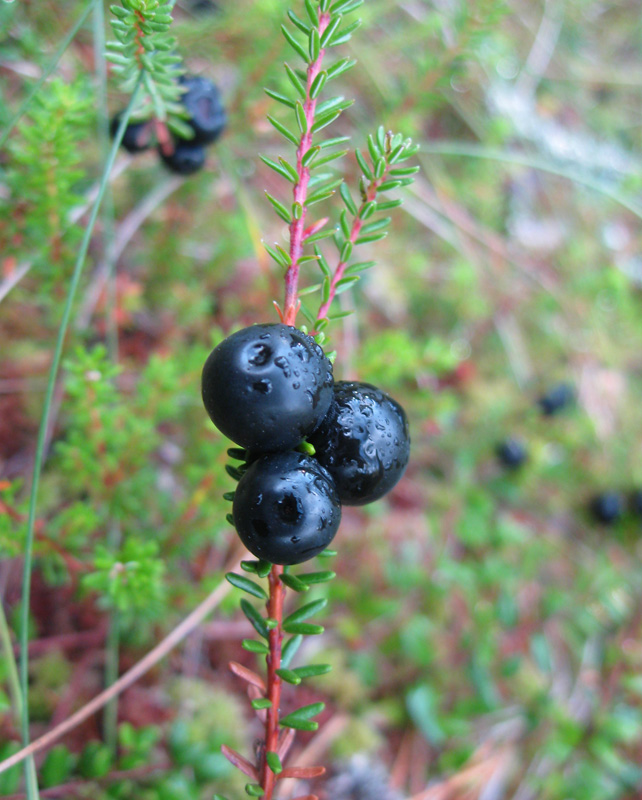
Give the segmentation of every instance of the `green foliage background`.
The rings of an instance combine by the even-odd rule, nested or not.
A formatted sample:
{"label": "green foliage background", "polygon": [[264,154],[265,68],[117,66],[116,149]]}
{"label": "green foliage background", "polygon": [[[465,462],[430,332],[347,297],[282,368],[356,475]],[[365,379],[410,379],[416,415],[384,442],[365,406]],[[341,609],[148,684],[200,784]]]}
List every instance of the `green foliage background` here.
{"label": "green foliage background", "polygon": [[[411,420],[414,453],[407,476],[389,498],[365,509],[344,509],[333,583],[314,588],[314,598],[329,597],[325,634],[308,647],[334,671],[309,683],[305,702],[327,702],[322,725],[336,724],[321,756],[338,774],[355,752],[385,764],[390,783],[407,798],[439,784],[449,798],[477,797],[495,779],[509,798],[610,800],[638,796],[642,782],[641,520],[629,511],[612,528],[598,526],[586,510],[593,493],[611,488],[627,493],[642,484],[640,229],[640,15],[635,3],[409,2],[365,1],[362,28],[345,48],[358,65],[338,81],[344,96],[357,99],[330,131],[360,144],[380,123],[420,143],[421,174],[393,218],[391,235],[364,252],[378,263],[340,300],[358,313],[330,325],[336,375],[376,383],[404,403]],[[225,470],[227,444],[206,419],[199,396],[199,373],[210,348],[233,328],[275,318],[271,302],[281,297],[280,278],[261,242],[285,244],[283,227],[262,193],[286,200],[289,187],[258,159],[289,154],[265,118],[276,109],[262,88],[288,89],[281,62],[291,57],[279,32],[288,7],[282,0],[220,0],[216,13],[204,13],[187,0],[176,3],[171,31],[188,70],[211,77],[222,89],[231,119],[226,134],[209,153],[206,170],[182,182],[164,172],[155,153],[120,158],[74,308],[38,504],[31,620],[30,698],[32,738],[97,694],[110,670],[130,667],[219,583],[236,546],[222,495],[234,487]],[[16,633],[30,471],[47,370],[86,216],[77,215],[105,164],[104,120],[94,66],[95,25],[89,17],[5,144],[0,163],[0,588],[12,639]],[[243,783],[219,752],[222,742],[248,753],[258,732],[226,662],[246,658],[239,645],[249,630],[230,595],[210,622],[119,701],[118,725],[96,716],[37,762],[41,790],[69,783],[67,796],[155,800],[243,796]],[[10,120],[86,5],[73,2],[0,3],[0,131]],[[0,659],[0,758],[19,749],[9,658]],[[560,379],[574,384],[578,402],[555,418],[542,417],[534,401]],[[494,457],[496,443],[511,434],[526,440],[530,459],[517,473],[504,471]],[[110,116],[128,103],[114,74],[107,89]],[[22,791],[20,768],[0,776],[0,796]],[[111,246],[127,237],[114,277],[106,278]],[[344,166],[354,186],[360,166],[348,156]],[[285,695],[286,712],[302,690]]]}

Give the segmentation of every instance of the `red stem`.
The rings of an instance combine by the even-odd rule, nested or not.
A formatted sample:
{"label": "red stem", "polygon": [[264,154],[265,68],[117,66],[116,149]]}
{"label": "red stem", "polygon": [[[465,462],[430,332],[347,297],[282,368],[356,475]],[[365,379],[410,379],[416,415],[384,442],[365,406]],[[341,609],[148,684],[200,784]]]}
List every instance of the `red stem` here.
{"label": "red stem", "polygon": [[[294,202],[300,204],[302,210],[299,218],[293,219],[290,225],[290,253],[291,263],[285,275],[285,294],[283,320],[287,325],[294,325],[299,306],[298,296],[299,260],[303,253],[305,222],[307,210],[305,205],[310,175],[310,169],[302,165],[302,158],[312,145],[312,129],[318,99],[310,97],[310,91],[314,80],[321,71],[325,51],[323,47],[314,61],[309,64],[307,71],[306,98],[303,107],[306,125],[306,131],[302,133],[297,153],[296,171],[299,177],[294,189]],[[321,37],[329,23],[332,16],[328,13],[320,13],[318,30]]]}
{"label": "red stem", "polygon": [[261,786],[264,790],[264,800],[272,800],[274,790],[276,782],[276,777],[267,764],[267,753],[272,752],[276,753],[278,749],[279,727],[279,717],[282,680],[275,672],[280,668],[282,645],[284,634],[282,627],[285,588],[280,579],[284,567],[274,564],[269,575],[269,598],[267,604],[267,613],[269,618],[275,620],[277,624],[275,628],[268,633],[269,654],[266,658],[267,666],[267,696],[271,703],[267,711],[265,729],[264,750],[260,766]]}
{"label": "red stem", "polygon": [[173,142],[166,123],[158,118],[154,118],[154,124],[157,140],[162,151],[165,156],[169,157],[173,154],[174,148]]}
{"label": "red stem", "polygon": [[[387,178],[388,172],[390,165],[387,164],[384,174],[381,178],[375,179],[370,183],[366,191],[366,196],[361,205],[353,221],[348,241],[354,245],[359,236],[362,227],[364,222],[359,215],[361,211],[366,204],[375,200],[379,187]],[[327,301],[321,305],[317,314],[317,321],[324,319],[327,315],[336,294],[336,288],[338,283],[342,278],[348,263],[347,261],[340,261],[335,270],[331,280],[329,297]],[[313,331],[311,335],[315,335],[316,331]]]}

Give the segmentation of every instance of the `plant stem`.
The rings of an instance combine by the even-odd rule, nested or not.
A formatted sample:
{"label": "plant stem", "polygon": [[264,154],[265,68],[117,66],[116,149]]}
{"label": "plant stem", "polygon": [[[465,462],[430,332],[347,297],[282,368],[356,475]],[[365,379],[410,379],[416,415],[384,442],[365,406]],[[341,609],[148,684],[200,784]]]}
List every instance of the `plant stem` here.
{"label": "plant stem", "polygon": [[[102,237],[102,255],[107,265],[106,298],[106,337],[109,356],[114,364],[118,364],[119,348],[118,337],[116,260],[113,253],[114,225],[114,206],[111,188],[108,184],[106,191],[101,216],[103,226]],[[105,56],[105,30],[104,7],[102,2],[97,2],[94,11],[94,54],[98,103],[101,110],[98,123],[98,129],[101,155],[104,161],[109,153],[109,130],[107,96],[107,68]],[[109,615],[104,678],[105,688],[109,688],[118,678],[119,656],[119,615],[117,609],[112,609]],[[118,698],[114,697],[105,707],[103,722],[103,729],[105,741],[112,753],[116,752],[117,734]],[[121,535],[119,523],[115,521],[110,528],[108,536],[108,544],[111,550],[115,551],[120,543]]]}
{"label": "plant stem", "polygon": [[[7,666],[7,680],[12,698],[16,722],[20,726],[22,711],[22,695],[19,676],[12,645],[10,632],[2,602],[0,602],[0,651],[4,651],[4,662]],[[27,773],[27,785],[31,785],[37,796],[38,789],[37,784],[37,777],[34,758],[30,756],[27,761],[25,768]]]}
{"label": "plant stem", "polygon": [[284,634],[282,629],[285,588],[280,578],[284,567],[274,564],[268,578],[269,584],[269,598],[267,604],[268,617],[276,621],[276,627],[269,632],[269,653],[266,658],[267,666],[267,696],[271,703],[267,711],[267,716],[265,726],[265,746],[261,766],[261,786],[264,790],[264,800],[272,800],[274,790],[276,782],[276,777],[267,764],[267,752],[276,752],[278,748],[279,724],[279,716],[282,680],[276,673],[281,664],[282,643]]}
{"label": "plant stem", "polygon": [[[358,238],[364,222],[361,218],[360,213],[365,205],[375,200],[380,186],[388,178],[389,165],[386,165],[386,169],[383,176],[370,182],[363,200],[357,214],[354,218],[348,240],[354,245]],[[342,279],[348,263],[347,261],[340,261],[335,270],[332,276],[329,296],[327,301],[321,305],[317,314],[317,322],[326,317],[336,294],[337,283]],[[315,335],[316,331],[313,331],[311,335]]]}
{"label": "plant stem", "polygon": [[[303,104],[305,126],[296,155],[297,159],[296,170],[299,177],[294,189],[294,202],[300,206],[301,210],[297,219],[296,215],[290,224],[290,265],[285,275],[285,295],[283,317],[285,324],[294,325],[299,305],[298,296],[299,260],[303,253],[307,193],[310,176],[310,168],[302,165],[302,159],[312,145],[312,131],[317,103],[317,99],[310,96],[313,82],[321,71],[325,50],[321,48],[318,57],[307,66],[306,98]],[[331,14],[319,11],[319,36],[323,34],[331,19]]]}
{"label": "plant stem", "polygon": [[[64,344],[74,301],[102,200],[108,184],[109,176],[115,160],[118,148],[135,102],[142,79],[142,74],[129,104],[123,115],[103,172],[98,193],[80,246],[58,332],[50,369],[36,446],[29,503],[29,507],[24,557],[20,625],[20,674],[22,698],[21,730],[23,746],[29,745],[28,670],[28,631],[32,566],[38,491],[53,400]],[[27,792],[29,800],[37,800],[37,786],[33,786],[27,769]]]}

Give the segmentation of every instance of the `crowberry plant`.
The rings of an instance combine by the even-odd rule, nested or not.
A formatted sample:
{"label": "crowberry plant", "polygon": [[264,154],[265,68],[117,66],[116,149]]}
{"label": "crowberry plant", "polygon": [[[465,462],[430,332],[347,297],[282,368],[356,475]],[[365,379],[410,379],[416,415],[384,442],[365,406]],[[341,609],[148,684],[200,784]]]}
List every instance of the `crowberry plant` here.
{"label": "crowberry plant", "polygon": [[[362,0],[305,0],[305,19],[289,11],[292,29],[283,25],[282,32],[303,68],[284,65],[293,94],[266,90],[270,97],[291,111],[295,129],[271,114],[267,119],[296,148],[295,161],[262,156],[263,163],[294,186],[291,205],[266,192],[267,199],[289,229],[289,248],[266,244],[267,251],[284,273],[285,294],[282,306],[275,302],[281,325],[256,325],[233,334],[212,351],[203,369],[202,392],[206,410],[217,427],[243,449],[231,449],[229,454],[243,462],[239,468],[228,464],[228,473],[238,481],[229,520],[256,560],[242,563],[246,572],[268,579],[268,593],[252,579],[230,573],[227,579],[241,590],[266,601],[267,617],[263,617],[246,599],[241,607],[261,639],[244,642],[246,649],[266,657],[267,679],[232,665],[234,673],[258,690],[252,704],[266,730],[255,763],[227,747],[223,752],[249,779],[247,794],[272,800],[279,779],[321,775],[324,768],[284,767],[284,761],[294,737],[285,731],[317,729],[313,718],[324,708],[322,703],[307,705],[281,716],[281,683],[297,684],[327,670],[326,664],[288,668],[302,635],[322,633],[323,627],[305,621],[325,605],[316,600],[283,619],[285,590],[307,591],[312,583],[328,581],[333,573],[291,574],[289,567],[325,553],[339,526],[342,502],[362,505],[379,498],[399,480],[409,460],[409,439],[406,415],[395,401],[370,384],[334,383],[331,365],[323,350],[334,297],[354,285],[372,262],[354,261],[353,254],[359,245],[375,243],[385,236],[390,217],[380,215],[402,201],[381,199],[380,194],[409,184],[417,168],[402,165],[417,150],[408,142],[381,129],[368,138],[368,156],[356,149],[355,157],[361,171],[357,201],[342,178],[314,172],[347,154],[335,148],[346,143],[345,136],[317,141],[316,134],[334,121],[351,103],[340,97],[319,99],[327,84],[355,65],[350,59],[329,60],[333,48],[347,41],[360,22],[346,23],[344,18],[359,6]],[[299,284],[301,268],[315,262],[323,280],[306,288],[305,295],[321,294],[316,314],[301,302]],[[331,198],[338,188],[344,206],[335,229],[328,228],[329,217],[312,217],[315,205]],[[335,268],[318,243],[332,235],[337,252]],[[305,332],[295,328],[299,310],[310,324]]]}
{"label": "crowberry plant", "polygon": [[[238,446],[227,451],[239,465],[227,464],[227,472],[239,485],[225,496],[233,505],[228,518],[255,559],[242,562],[245,574],[228,573],[229,583],[267,604],[265,617],[246,599],[240,605],[259,638],[244,640],[244,648],[266,658],[265,678],[233,662],[231,670],[252,687],[252,705],[265,730],[253,762],[224,745],[224,755],[249,778],[246,794],[273,800],[280,779],[320,777],[324,768],[286,766],[295,731],[315,731],[322,702],[282,711],[281,690],[284,683],[296,685],[328,672],[328,664],[293,664],[303,636],[323,633],[323,627],[310,620],[323,610],[327,600],[321,596],[285,614],[286,589],[300,594],[335,577],[324,561],[319,569],[294,574],[289,568],[315,557],[327,559],[336,554],[328,548],[339,528],[342,499],[361,504],[377,499],[399,479],[407,463],[409,442],[404,412],[389,396],[365,384],[357,385],[365,422],[364,450],[383,475],[374,476],[374,467],[358,487],[341,473],[352,457],[346,439],[333,445],[330,436],[318,437],[318,431],[336,421],[341,384],[334,384],[332,363],[338,354],[327,349],[331,323],[346,314],[334,311],[334,298],[354,286],[374,263],[356,258],[357,249],[381,241],[391,220],[387,213],[402,202],[384,193],[410,185],[417,168],[404,163],[418,150],[407,140],[380,127],[353,156],[361,174],[353,191],[333,169],[347,151],[348,137],[322,138],[318,135],[352,104],[339,96],[325,98],[325,88],[355,66],[352,59],[332,55],[361,24],[348,18],[362,0],[305,0],[303,18],[291,11],[282,32],[299,65],[284,65],[291,91],[266,90],[269,98],[291,114],[288,122],[277,110],[267,118],[273,127],[296,147],[295,158],[261,156],[265,165],[292,184],[291,200],[265,193],[270,204],[288,228],[290,245],[264,244],[268,253],[284,273],[285,294],[281,304],[275,302],[279,323],[252,326],[231,335],[214,349],[203,370],[203,399],[213,422]],[[227,120],[217,88],[204,79],[186,75],[169,29],[173,3],[154,0],[124,0],[111,8],[115,41],[108,46],[114,72],[131,101],[109,124],[113,140],[77,256],[52,361],[34,464],[34,477],[26,523],[20,687],[26,699],[28,678],[26,650],[30,577],[37,526],[36,500],[62,351],[91,238],[119,146],[140,153],[156,140],[163,161],[176,173],[189,174],[202,166],[206,146],[218,138]],[[139,535],[124,535],[120,522],[128,514],[125,474],[114,462],[101,412],[84,414],[85,438],[80,423],[60,452],[62,463],[73,463],[78,449],[95,446],[108,462],[106,472],[90,463],[87,473],[109,519],[108,542],[95,546],[93,573],[80,581],[84,589],[97,593],[111,615],[106,673],[117,678],[118,626],[124,618],[132,628],[142,610],[151,611],[161,601],[163,568],[156,544]],[[113,762],[115,716],[107,714],[107,744],[88,748],[79,766],[81,774],[101,776]],[[116,374],[83,365],[76,382],[98,382],[105,409],[113,411]],[[344,207],[335,219],[315,214],[317,205],[338,195]],[[26,784],[30,800],[37,797],[36,769],[29,761]],[[316,266],[317,281],[299,289],[302,269]],[[131,445],[136,438],[126,423],[117,422],[115,431]],[[28,708],[25,700],[21,715],[24,743],[28,743]],[[341,423],[361,437],[360,420]],[[268,578],[267,591],[257,580]],[[64,153],[73,159],[68,141]],[[299,312],[307,322],[297,326]],[[316,434],[319,456],[311,440]]]}

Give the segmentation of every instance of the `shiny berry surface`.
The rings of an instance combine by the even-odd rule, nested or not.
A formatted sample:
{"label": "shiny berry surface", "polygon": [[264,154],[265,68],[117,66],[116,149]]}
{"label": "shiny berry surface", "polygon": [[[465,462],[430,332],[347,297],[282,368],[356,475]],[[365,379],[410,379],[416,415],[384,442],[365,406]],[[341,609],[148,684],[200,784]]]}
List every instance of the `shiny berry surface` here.
{"label": "shiny berry surface", "polygon": [[[125,129],[120,145],[130,153],[134,154],[145,151],[150,147],[152,128],[149,121],[141,122],[130,122]],[[122,112],[115,115],[110,122],[110,133],[113,139],[117,133],[120,123]]]}
{"label": "shiny berry surface", "polygon": [[528,455],[525,444],[520,439],[514,438],[509,438],[499,443],[496,449],[497,456],[500,462],[503,466],[514,470],[519,468],[526,462]]}
{"label": "shiny berry surface", "polygon": [[289,565],[303,562],[317,555],[329,545],[337,531],[341,518],[341,508],[337,492],[331,477],[314,458],[292,451],[262,456],[251,464],[239,483],[235,493],[233,508],[234,524],[243,543],[254,556],[272,563]]}
{"label": "shiny berry surface", "polygon": [[308,438],[315,448],[317,458],[333,477],[342,503],[348,505],[363,505],[378,499],[390,490],[402,476],[409,461],[410,443],[408,423],[404,410],[396,401],[379,389],[367,383],[341,381],[335,384],[333,401],[327,416],[316,432]]}
{"label": "shiny berry surface", "polygon": [[233,334],[218,345],[206,360],[202,376],[202,395],[206,410],[219,430],[237,444],[257,454],[294,448],[321,423],[330,406],[333,382],[332,366],[315,340],[293,327],[282,324],[262,324],[246,328]]}
{"label": "shiny berry surface", "polygon": [[169,156],[163,153],[162,149],[159,146],[159,153],[163,162],[170,171],[180,175],[190,175],[201,169],[205,163],[206,155],[204,147],[201,145],[177,139],[174,146],[174,152]]}
{"label": "shiny berry surface", "polygon": [[227,118],[220,92],[216,86],[207,78],[196,76],[182,76],[179,81],[185,90],[181,100],[188,114],[187,124],[194,130],[194,137],[191,142],[197,144],[208,144],[214,142],[221,134],[226,126]]}

